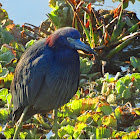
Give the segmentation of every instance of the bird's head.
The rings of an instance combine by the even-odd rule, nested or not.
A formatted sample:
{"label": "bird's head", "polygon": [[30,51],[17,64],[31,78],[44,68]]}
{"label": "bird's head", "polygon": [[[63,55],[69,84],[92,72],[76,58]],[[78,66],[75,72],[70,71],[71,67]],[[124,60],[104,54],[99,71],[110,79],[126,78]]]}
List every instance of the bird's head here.
{"label": "bird's head", "polygon": [[46,44],[55,49],[68,49],[66,48],[77,50],[82,50],[92,54],[96,54],[94,50],[89,47],[89,46],[84,43],[80,41],[81,36],[79,32],[79,30],[78,32],[75,28],[69,27],[64,27],[62,28],[61,28],[53,32],[47,39]]}

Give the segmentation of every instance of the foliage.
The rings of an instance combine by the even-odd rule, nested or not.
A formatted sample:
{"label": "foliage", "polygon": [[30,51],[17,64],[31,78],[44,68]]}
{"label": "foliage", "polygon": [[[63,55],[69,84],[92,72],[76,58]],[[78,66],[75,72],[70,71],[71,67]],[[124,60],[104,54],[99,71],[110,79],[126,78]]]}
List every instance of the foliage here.
{"label": "foliage", "polygon": [[[129,0],[123,2],[118,7],[118,8],[112,11],[96,11],[91,7],[91,3],[85,3],[79,0],[79,2],[74,0],[67,0],[68,4],[63,0],[50,0],[49,4],[53,10],[48,15],[51,21],[51,23],[47,20],[42,23],[39,28],[27,23],[21,27],[19,25],[15,25],[9,18],[6,10],[2,9],[0,3],[0,83],[0,138],[10,139],[14,136],[15,127],[10,120],[10,116],[13,107],[12,100],[12,96],[10,92],[10,85],[14,75],[14,71],[17,63],[24,51],[34,43],[38,38],[46,37],[55,29],[65,26],[73,26],[81,31],[82,40],[89,44],[93,48],[99,48],[95,49],[101,58],[110,59],[130,43],[135,38],[139,35],[139,31],[138,27],[140,23],[137,19],[131,18],[128,16],[128,12],[122,10],[129,5]],[[104,138],[115,139],[136,139],[140,138],[139,134],[140,116],[139,100],[140,96],[139,94],[140,90],[140,59],[133,56],[130,59],[130,69],[131,73],[122,75],[118,72],[115,77],[107,73],[102,77],[97,75],[101,72],[93,73],[93,66],[95,65],[92,56],[82,55],[80,53],[80,64],[81,76],[79,89],[73,98],[66,104],[60,108],[57,115],[58,117],[58,134],[61,139],[100,139]],[[17,138],[24,139],[45,139],[47,134],[53,129],[52,127],[54,118],[48,114],[42,116],[36,114],[36,115],[24,123],[20,132]],[[49,138],[55,138],[54,134]],[[124,27],[128,30],[124,32]],[[135,1],[130,0],[133,4]],[[108,52],[102,50],[110,50]],[[2,128],[4,124],[6,128]],[[98,76],[98,78],[94,77]]]}
{"label": "foliage", "polygon": [[[131,20],[129,16],[126,17],[126,11],[123,11],[123,9],[127,8],[129,4],[129,0],[127,1],[123,1],[114,11],[110,11],[110,14],[109,12],[104,10],[100,11],[95,11],[95,10],[92,6],[91,8],[91,3],[90,3],[86,5],[83,1],[67,0],[66,0],[68,4],[65,3],[64,0],[59,1],[51,0],[50,2],[50,6],[53,7],[53,11],[49,14],[49,17],[56,28],[59,28],[65,26],[71,26],[72,23],[72,25],[85,33],[86,37],[86,39],[84,36],[83,40],[87,41],[92,48],[97,46],[99,47],[94,49],[96,49],[101,48],[98,46],[102,46],[102,48],[110,47],[111,51],[110,52],[106,57],[109,58],[111,57],[119,51],[126,47],[128,43],[130,43],[139,33],[139,31],[137,35],[133,35],[129,36],[129,39],[122,38],[125,36],[129,34],[130,33],[135,33],[138,28],[139,24],[139,20],[135,20],[135,19]],[[73,19],[69,18],[69,20],[66,18],[68,18],[67,14],[71,15],[68,17],[72,17],[72,10],[73,12]],[[128,31],[124,32],[124,28],[128,28]],[[67,11],[63,10],[64,8],[68,10]],[[113,26],[115,27],[113,30]],[[71,5],[72,9],[70,7]],[[82,26],[82,30],[81,29]]]}
{"label": "foliage", "polygon": [[138,59],[133,56],[130,58],[130,60],[131,64],[134,68],[138,70],[139,73],[140,71],[140,59]]}

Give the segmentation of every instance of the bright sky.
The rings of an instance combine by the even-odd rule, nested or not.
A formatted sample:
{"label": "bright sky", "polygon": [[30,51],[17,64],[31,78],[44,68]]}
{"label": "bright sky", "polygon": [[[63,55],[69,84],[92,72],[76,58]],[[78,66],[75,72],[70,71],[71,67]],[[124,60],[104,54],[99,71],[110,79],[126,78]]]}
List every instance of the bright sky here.
{"label": "bright sky", "polygon": [[1,2],[3,6],[1,7],[6,10],[7,10],[10,20],[11,19],[15,22],[13,23],[19,24],[21,25],[25,23],[25,22],[33,24],[37,26],[39,26],[41,22],[45,20],[46,18],[47,20],[47,18],[46,14],[51,11],[51,7],[50,9],[48,1],[50,0],[0,0],[0,2]]}

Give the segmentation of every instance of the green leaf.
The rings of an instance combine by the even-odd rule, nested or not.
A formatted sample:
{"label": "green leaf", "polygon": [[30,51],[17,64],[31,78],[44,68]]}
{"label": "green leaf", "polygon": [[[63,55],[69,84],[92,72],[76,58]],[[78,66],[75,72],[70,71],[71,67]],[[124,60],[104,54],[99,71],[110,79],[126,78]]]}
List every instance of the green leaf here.
{"label": "green leaf", "polygon": [[80,122],[84,122],[85,124],[90,117],[91,119],[91,114],[89,113],[85,114],[83,114],[78,117],[77,116],[77,120]]}
{"label": "green leaf", "polygon": [[8,14],[6,10],[1,8],[0,6],[0,22],[5,19],[8,19]]}
{"label": "green leaf", "polygon": [[98,121],[98,125],[102,125],[110,127],[117,128],[117,121],[114,115],[115,114],[110,114],[112,115],[104,116],[99,120],[101,121]]}
{"label": "green leaf", "polygon": [[10,52],[6,52],[2,54],[0,54],[0,62],[6,64],[10,63],[12,59],[15,59],[16,58],[14,54],[13,53],[9,51]]}
{"label": "green leaf", "polygon": [[84,26],[82,26],[84,31],[86,35],[86,37],[88,41],[88,42],[90,45],[91,46],[92,46],[90,37],[90,33],[86,27]]}
{"label": "green leaf", "polygon": [[6,96],[7,102],[9,105],[11,104],[12,96],[10,93]]}
{"label": "green leaf", "polygon": [[115,135],[115,137],[120,138],[124,135],[128,133],[127,132],[119,131],[121,132],[117,132]]}
{"label": "green leaf", "polygon": [[81,122],[79,123],[78,123],[75,125],[73,137],[74,137],[76,140],[81,133],[81,130],[87,126],[88,125],[82,122]]}
{"label": "green leaf", "polygon": [[8,52],[9,50],[10,49],[4,46],[6,45],[2,45],[1,49],[1,53]]}
{"label": "green leaf", "polygon": [[93,61],[91,61],[87,58],[82,59],[84,58],[80,58],[80,70],[81,74],[88,74],[90,71],[93,65]]}
{"label": "green leaf", "polygon": [[120,80],[118,80],[116,84],[116,89],[118,93],[118,94],[122,94],[123,92],[126,88],[125,84],[123,84],[125,83]]}
{"label": "green leaf", "polygon": [[132,42],[133,38],[130,38],[126,40],[120,44],[110,51],[106,57],[109,59],[123,49],[130,43]]}
{"label": "green leaf", "polygon": [[[11,73],[9,74],[5,77],[0,77],[0,80],[2,84],[0,85],[3,87],[2,85],[3,83],[5,88],[9,88],[11,84],[12,78],[13,80],[14,75],[15,74]],[[0,93],[0,95],[1,95],[1,94]]]}
{"label": "green leaf", "polygon": [[82,111],[89,110],[95,110],[95,109],[99,103],[99,98],[97,97],[93,98],[86,98],[88,99],[83,98],[82,103],[81,111],[82,109]]}
{"label": "green leaf", "polygon": [[15,69],[13,67],[7,67],[7,68],[10,74],[11,72],[14,73]]}
{"label": "green leaf", "polygon": [[65,1],[63,0],[58,0],[60,1],[54,0],[49,0],[49,6],[54,9],[57,7],[55,6],[59,6],[60,4],[60,6],[65,4]]}
{"label": "green leaf", "polygon": [[96,128],[96,139],[109,138],[111,137],[112,133],[110,128],[104,127],[100,127]]}
{"label": "green leaf", "polygon": [[123,28],[125,25],[125,24],[126,23],[122,22],[118,24],[117,24],[115,29],[113,31],[110,42],[113,42],[119,40],[117,38],[119,37],[121,33]]}
{"label": "green leaf", "polygon": [[110,115],[112,113],[112,109],[110,105],[106,103],[100,103],[98,106],[97,110],[95,111],[100,112],[102,111],[105,115]]}
{"label": "green leaf", "polygon": [[[124,37],[130,34],[131,33],[133,33],[137,31],[139,27],[139,22],[137,23],[130,28],[123,34],[119,37],[118,36],[118,40],[120,40]],[[132,21],[130,20],[129,18],[130,22]],[[131,24],[132,24],[132,23],[131,22]]]}
{"label": "green leaf", "polygon": [[[122,22],[122,18],[123,8],[123,0],[122,2],[121,9],[119,17],[118,22],[115,29],[114,29],[112,34],[111,37],[110,42],[112,42],[116,41],[118,37],[119,37],[122,32],[123,28],[125,24],[125,22]],[[120,48],[119,46],[117,49]],[[112,51],[112,53],[113,53],[113,52]],[[109,54],[110,54],[110,53],[109,52]]]}
{"label": "green leaf", "polygon": [[135,30],[136,32],[139,27],[140,22],[139,24],[139,22],[137,23],[131,27],[128,31],[129,33],[133,33]]}
{"label": "green leaf", "polygon": [[132,2],[133,5],[135,2],[135,0],[128,0]]}
{"label": "green leaf", "polygon": [[57,15],[59,8],[58,6],[56,7],[55,8],[52,12],[51,10],[51,13],[48,13],[48,15],[53,24],[57,27],[55,28],[59,28],[60,26],[60,21]]}
{"label": "green leaf", "polygon": [[105,115],[104,114],[103,112],[94,112],[94,115],[93,113],[92,117],[94,121],[95,123],[96,121],[96,124],[95,127],[100,119],[101,118]]}
{"label": "green leaf", "polygon": [[137,59],[133,56],[129,58],[131,59],[130,60],[131,64],[134,68],[138,68],[140,65],[138,59]]}
{"label": "green leaf", "polygon": [[49,124],[45,122],[43,118],[40,114],[38,114],[34,115],[34,116],[43,127],[47,129],[50,128]]}
{"label": "green leaf", "polygon": [[124,0],[123,3],[123,9],[127,8],[129,3],[129,1],[128,0]]}
{"label": "green leaf", "polygon": [[27,42],[25,46],[25,48],[28,48],[36,42],[36,40],[31,40]]}
{"label": "green leaf", "polygon": [[128,134],[127,134],[123,136],[122,135],[122,139],[138,139],[139,137],[139,135],[140,131],[138,129],[137,131],[133,131]]}
{"label": "green leaf", "polygon": [[125,75],[125,77],[120,78],[119,81],[121,81],[126,85],[124,86],[129,86],[130,82],[131,84],[131,79],[130,75]]}
{"label": "green leaf", "polygon": [[0,25],[0,40],[1,42],[0,43],[1,45],[5,43],[6,44],[8,44],[14,40],[15,40],[14,37],[9,33],[11,32],[5,31]]}
{"label": "green leaf", "polygon": [[49,1],[49,5],[51,8],[55,8],[56,4],[56,0],[51,0]]}
{"label": "green leaf", "polygon": [[1,122],[7,120],[8,118],[8,111],[5,109],[0,109],[0,120]]}
{"label": "green leaf", "polygon": [[71,104],[71,108],[75,114],[80,114],[80,110],[82,106],[82,100],[74,100]]}
{"label": "green leaf", "polygon": [[8,89],[4,88],[0,90],[0,99],[2,99],[6,104],[7,99],[6,101],[6,97],[8,94]]}
{"label": "green leaf", "polygon": [[2,73],[3,69],[2,71],[2,66],[0,62],[0,73]]}
{"label": "green leaf", "polygon": [[7,95],[8,93],[8,89],[4,88],[0,90],[0,95]]}
{"label": "green leaf", "polygon": [[25,139],[27,134],[29,133],[25,132],[20,132],[19,136],[20,136],[21,139]]}
{"label": "green leaf", "polygon": [[61,126],[72,125],[70,126],[75,126],[76,120],[72,119],[69,118],[69,117],[65,117],[67,118],[63,119],[62,123],[61,121]]}
{"label": "green leaf", "polygon": [[130,88],[127,88],[123,91],[122,96],[124,99],[128,99],[132,97],[131,96]]}
{"label": "green leaf", "polygon": [[87,127],[83,128],[83,130],[86,134],[86,139],[95,139],[96,137],[96,127],[89,125],[90,126],[85,126]]}
{"label": "green leaf", "polygon": [[136,108],[134,109],[136,114],[140,116],[140,108]]}
{"label": "green leaf", "polygon": [[74,113],[76,112],[72,112],[74,111],[70,108],[72,103],[70,102],[66,104],[62,107],[60,108],[64,111],[63,112],[59,111],[58,112],[57,116],[60,117],[65,118],[63,117],[68,117],[76,115]]}
{"label": "green leaf", "polygon": [[2,72],[0,72],[0,77],[6,77],[8,75],[9,71],[7,68],[3,67],[2,70]]}
{"label": "green leaf", "polygon": [[140,89],[140,73],[133,73],[130,78],[132,79],[135,78],[133,82],[133,86],[134,86],[138,89]]}
{"label": "green leaf", "polygon": [[14,134],[15,130],[15,128],[7,128],[7,126],[4,132],[4,136],[5,134],[6,139],[11,139]]}
{"label": "green leaf", "polygon": [[4,95],[0,95],[0,100],[2,100],[1,103],[1,105],[6,104],[7,100],[6,101],[6,96]]}
{"label": "green leaf", "polygon": [[74,127],[70,125],[68,125],[63,127],[62,127],[58,130],[58,134],[60,138],[64,138],[62,137],[67,134],[71,136],[73,136],[74,131]]}
{"label": "green leaf", "polygon": [[115,110],[115,115],[118,120],[119,120],[123,112],[122,111],[120,106],[118,106]]}

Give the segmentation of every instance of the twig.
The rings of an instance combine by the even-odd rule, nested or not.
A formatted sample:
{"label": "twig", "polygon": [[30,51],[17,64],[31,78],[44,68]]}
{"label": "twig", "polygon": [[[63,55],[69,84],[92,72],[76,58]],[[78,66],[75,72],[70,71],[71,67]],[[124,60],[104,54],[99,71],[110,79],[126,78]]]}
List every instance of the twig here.
{"label": "twig", "polygon": [[77,10],[76,9],[72,2],[70,0],[66,0],[68,4],[72,7],[73,12]]}
{"label": "twig", "polygon": [[24,53],[24,51],[20,50],[18,50],[6,44],[3,44],[3,47],[5,47],[11,50],[14,50],[18,52]]}
{"label": "twig", "polygon": [[132,34],[123,38],[123,39],[120,40],[123,42],[110,51],[106,57],[109,59],[117,53],[123,49],[136,37],[140,35],[140,32],[136,32]]}
{"label": "twig", "polygon": [[93,48],[96,50],[102,50],[107,48],[111,49],[115,47],[125,41],[127,41],[127,39],[131,39],[132,37],[132,39],[136,37],[140,34],[140,32],[136,32],[132,34],[124,37],[118,41],[117,41],[114,43],[109,44],[108,47],[104,45]]}
{"label": "twig", "polygon": [[4,66],[7,67],[8,67],[12,65],[13,63],[13,61],[17,60],[17,58],[13,58],[15,59],[12,59],[9,63]]}
{"label": "twig", "polygon": [[[39,37],[43,37],[41,34],[36,32],[36,30],[32,29],[32,28],[25,25],[23,27],[33,32],[35,32],[33,33],[39,36]],[[35,28],[39,30],[38,26],[37,28],[36,26]],[[27,33],[26,32],[26,34],[27,34]]]}
{"label": "twig", "polygon": [[33,27],[38,29],[39,27],[36,26],[29,23],[24,23],[24,25],[28,25],[33,26]]}
{"label": "twig", "polygon": [[90,11],[86,8],[84,6],[80,7],[88,14],[90,14]]}
{"label": "twig", "polygon": [[94,15],[97,25],[101,26],[100,25],[100,24],[99,20],[96,15],[96,12],[94,8],[92,8],[92,12]]}
{"label": "twig", "polygon": [[[106,28],[106,29],[110,26],[117,20],[118,20],[118,17],[117,17],[113,19],[110,23],[105,26]],[[102,24],[101,26],[97,28],[97,30],[101,29],[103,26]]]}

